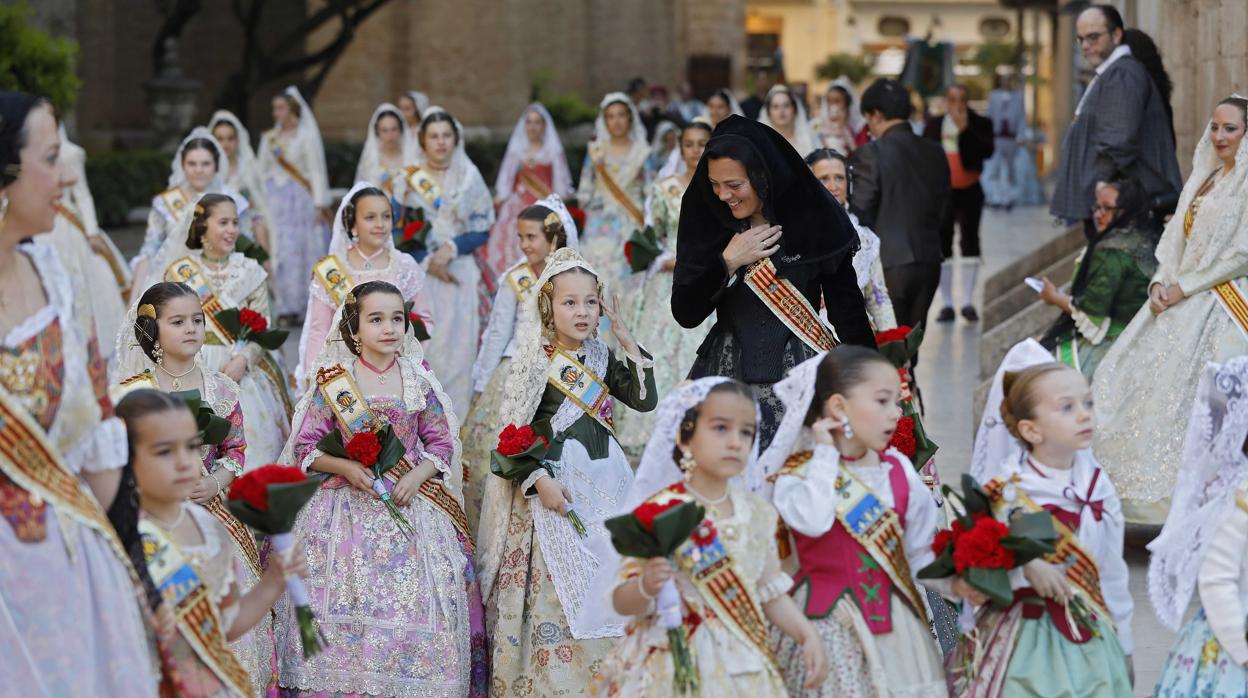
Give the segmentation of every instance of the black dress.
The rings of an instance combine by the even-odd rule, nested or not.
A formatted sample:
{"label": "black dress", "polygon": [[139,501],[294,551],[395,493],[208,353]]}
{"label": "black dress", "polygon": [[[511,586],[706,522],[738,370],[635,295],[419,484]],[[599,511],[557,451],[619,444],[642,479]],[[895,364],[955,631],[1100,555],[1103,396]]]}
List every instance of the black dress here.
{"label": "black dress", "polygon": [[779,250],[771,257],[780,278],[787,279],[815,310],[826,304],[828,318],[840,342],[875,347],[874,338],[851,262],[858,238],[845,212],[826,191],[785,139],[771,128],[739,117],[729,117],[719,125],[682,201],[672,299],[672,315],[683,327],[694,328],[715,312],[716,321],[699,351],[688,378],[721,375],[753,385],[761,405],[760,446],[767,447],[784,411],[772,388],[791,368],[817,353],[793,333],[744,282],[744,267],[730,276],[721,255],[733,235],[749,225],[732,217],[727,206],[713,195],[707,174],[709,157],[719,153],[746,162],[752,184],[762,197],[764,218],[783,227]]}

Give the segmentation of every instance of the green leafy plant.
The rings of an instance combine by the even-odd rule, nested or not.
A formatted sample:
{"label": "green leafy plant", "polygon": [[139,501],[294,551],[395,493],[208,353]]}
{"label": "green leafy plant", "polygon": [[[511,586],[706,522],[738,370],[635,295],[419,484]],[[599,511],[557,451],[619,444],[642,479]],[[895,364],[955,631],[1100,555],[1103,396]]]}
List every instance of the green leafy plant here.
{"label": "green leafy plant", "polygon": [[5,37],[0,43],[0,89],[23,92],[46,97],[62,112],[76,104],[80,82],[74,71],[74,66],[79,50],[78,42],[62,37],[54,38],[30,22],[31,11],[26,0],[20,0],[12,5],[0,5],[0,36]]}
{"label": "green leafy plant", "polygon": [[90,157],[86,164],[87,177],[93,196],[100,225],[105,228],[124,226],[131,208],[150,205],[153,196],[165,188],[169,174],[170,156],[154,149],[107,153]]}
{"label": "green leafy plant", "polygon": [[557,128],[564,128],[591,121],[597,116],[597,108],[586,102],[577,94],[569,92],[548,95],[548,87],[553,78],[553,70],[548,67],[541,67],[534,72],[530,82],[530,100],[540,102],[547,108]]}
{"label": "green leafy plant", "polygon": [[818,77],[824,80],[833,80],[839,77],[844,76],[855,85],[865,79],[871,70],[863,57],[844,53],[837,53],[830,55],[817,65],[815,70]]}

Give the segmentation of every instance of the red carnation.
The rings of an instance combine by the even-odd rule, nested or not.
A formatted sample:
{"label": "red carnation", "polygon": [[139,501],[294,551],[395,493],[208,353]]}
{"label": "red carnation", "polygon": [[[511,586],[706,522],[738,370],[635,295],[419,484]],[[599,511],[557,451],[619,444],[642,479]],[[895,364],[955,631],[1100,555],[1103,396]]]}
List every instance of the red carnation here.
{"label": "red carnation", "polygon": [[630,265],[632,264],[633,256],[633,250],[631,242],[626,242],[624,246],[624,254],[627,260]]}
{"label": "red carnation", "polygon": [[539,438],[547,445],[546,437],[535,434],[530,424],[519,428],[514,425],[509,425],[500,433],[498,445],[496,449],[503,456],[516,456],[530,449]]}
{"label": "red carnation", "polygon": [[917,450],[914,421],[912,417],[902,417],[898,422],[888,446],[895,448],[909,458],[914,458]]}
{"label": "red carnation", "polygon": [[276,464],[262,466],[235,479],[229,488],[228,499],[245,501],[258,511],[268,512],[267,490],[269,485],[303,482],[307,477],[300,469]]}
{"label": "red carnation", "polygon": [[894,341],[904,341],[912,329],[908,326],[903,325],[895,328],[883,331],[876,334],[876,341],[877,345],[882,345]]}
{"label": "red carnation", "polygon": [[375,432],[368,431],[355,434],[345,446],[345,450],[349,458],[368,468],[375,464],[381,451],[381,445],[378,437]]}
{"label": "red carnation", "polygon": [[244,308],[239,311],[239,322],[241,326],[248,328],[251,332],[258,333],[263,332],[267,330],[267,322],[263,315],[251,309]]}
{"label": "red carnation", "polygon": [[947,529],[938,531],[931,545],[931,549],[934,554],[938,556],[942,555],[950,545],[955,545],[959,535],[952,530]]}
{"label": "red carnation", "polygon": [[421,231],[424,227],[426,223],[422,220],[416,220],[409,223],[404,227],[402,240],[405,242],[413,240]]}
{"label": "red carnation", "polygon": [[653,533],[654,521],[659,515],[684,503],[682,500],[673,498],[663,503],[648,502],[644,503],[635,509],[633,514],[645,530]]}
{"label": "red carnation", "polygon": [[694,531],[691,536],[694,543],[700,547],[704,547],[710,545],[715,539],[717,535],[717,530],[710,519],[705,519]]}
{"label": "red carnation", "polygon": [[973,528],[957,537],[953,555],[956,571],[960,574],[970,567],[1009,570],[1015,566],[1014,553],[1001,545],[1001,539],[1009,534],[1009,527],[995,519],[986,516],[976,519]]}

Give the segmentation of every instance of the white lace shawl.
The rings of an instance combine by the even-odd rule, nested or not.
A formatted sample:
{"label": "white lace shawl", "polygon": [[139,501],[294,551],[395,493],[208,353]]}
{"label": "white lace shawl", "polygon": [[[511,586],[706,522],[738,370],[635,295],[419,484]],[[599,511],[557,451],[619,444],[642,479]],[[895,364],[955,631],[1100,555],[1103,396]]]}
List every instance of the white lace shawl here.
{"label": "white lace shawl", "polygon": [[1202,271],[1233,259],[1248,260],[1248,208],[1244,203],[1248,198],[1248,140],[1241,140],[1236,156],[1237,167],[1221,178],[1202,200],[1189,237],[1184,234],[1185,215],[1197,191],[1210,175],[1223,165],[1212,146],[1210,130],[1206,128],[1194,151],[1191,173],[1182,191],[1175,214],[1167,224],[1156,249],[1159,268],[1153,279],[1168,284],[1177,283],[1178,277],[1186,273]]}
{"label": "white lace shawl", "polygon": [[391,113],[399,118],[400,129],[400,153],[401,165],[405,167],[416,161],[417,142],[407,134],[409,130],[402,113],[397,106],[387,102],[379,105],[370,118],[365,142],[360,155],[355,175],[355,182],[379,180],[383,167],[381,163],[380,143],[376,131],[377,123],[382,114]]}
{"label": "white lace shawl", "polygon": [[[398,362],[402,378],[402,399],[408,412],[420,412],[428,405],[427,396],[431,391],[442,406],[453,442],[452,461],[448,463],[428,453],[418,454],[436,465],[442,477],[439,484],[463,506],[463,488],[462,445],[459,434],[460,426],[450,406],[450,400],[433,372],[423,366],[424,356],[422,346],[409,331],[404,338]],[[313,460],[324,454],[315,448],[300,461],[296,460],[295,451],[304,420],[319,391],[319,387],[312,381],[296,405],[292,420],[291,434],[278,459],[281,464],[300,467],[306,471]],[[354,375],[357,357],[349,351],[336,330],[331,330],[310,369],[310,375],[314,377],[319,370],[340,364]],[[338,328],[342,317],[344,306],[338,306],[329,327]],[[413,466],[418,464],[417,454],[408,454]]]}
{"label": "white lace shawl", "polygon": [[861,224],[855,214],[847,210],[848,216],[858,235],[860,247],[853,257],[852,263],[859,288],[865,288],[872,280],[872,264],[879,258],[881,245],[879,237],[868,227]]}
{"label": "white lace shawl", "polygon": [[753,470],[758,474],[747,485],[752,491],[761,495],[768,501],[772,501],[772,485],[767,479],[780,470],[797,445],[803,433],[805,417],[814,397],[817,368],[828,352],[821,352],[789,370],[787,376],[774,386],[775,395],[784,404],[784,414],[771,442],[759,459],[759,467]]}
{"label": "white lace shawl", "polygon": [[191,140],[204,139],[210,142],[216,154],[216,172],[205,191],[222,191],[225,187],[225,173],[228,169],[228,159],[223,149],[207,127],[197,126],[183,139],[174,153],[170,168],[171,172],[167,182],[167,190],[180,187],[190,189],[183,167],[183,160],[184,150]]}
{"label": "white lace shawl", "polygon": [[1003,382],[1006,371],[1020,371],[1030,366],[1055,361],[1054,357],[1035,340],[1030,338],[1018,343],[1007,352],[993,379],[986,401],[974,442],[970,473],[978,482],[983,483],[1003,474],[1003,469],[1021,463],[1027,454],[1017,439],[1010,435],[1000,415],[1000,407],[1003,400]]}
{"label": "white lace shawl", "polygon": [[496,196],[505,197],[511,194],[516,174],[528,154],[529,143],[525,128],[525,121],[529,112],[535,112],[542,116],[545,126],[542,146],[536,157],[537,162],[551,164],[553,173],[553,193],[567,196],[573,193],[569,169],[565,152],[552,118],[547,109],[539,102],[534,102],[527,107],[521,115],[510,137],[496,180],[495,190]]}
{"label": "white lace shawl", "polygon": [[52,246],[42,242],[24,242],[17,249],[29,257],[39,277],[49,303],[15,326],[3,339],[2,345],[11,346],[24,342],[46,329],[49,324],[58,319],[62,333],[60,349],[64,373],[61,403],[48,434],[50,440],[60,451],[70,469],[75,473],[116,469],[125,465],[128,453],[127,442],[123,425],[117,417],[104,417],[94,391],[92,378],[89,372],[89,341],[94,338],[94,326],[86,304],[88,291],[81,286],[80,277],[67,272]]}
{"label": "white lace shawl", "polygon": [[834,87],[838,86],[846,90],[850,96],[851,103],[848,107],[848,117],[847,124],[850,130],[857,134],[866,126],[866,121],[858,108],[859,104],[857,93],[852,83],[846,76],[842,75],[828,83],[828,84],[819,100],[819,112],[817,118],[817,127],[822,132],[826,132],[829,127],[827,94]]}
{"label": "white lace shawl", "polygon": [[820,141],[809,121],[805,106],[786,85],[776,85],[769,90],[759,113],[757,121],[771,128],[775,128],[769,117],[769,106],[774,96],[781,93],[787,94],[795,107],[794,124],[794,135],[791,143],[800,156],[804,157],[819,146]]}
{"label": "white lace shawl", "polygon": [[1183,458],[1167,518],[1161,533],[1148,547],[1151,553],[1148,575],[1149,594],[1156,614],[1163,624],[1175,630],[1179,628],[1197,582],[1198,572],[1209,544],[1214,538],[1248,473],[1248,457],[1242,451],[1248,431],[1248,357],[1240,356],[1222,365],[1209,362],[1202,374],[1184,442]]}

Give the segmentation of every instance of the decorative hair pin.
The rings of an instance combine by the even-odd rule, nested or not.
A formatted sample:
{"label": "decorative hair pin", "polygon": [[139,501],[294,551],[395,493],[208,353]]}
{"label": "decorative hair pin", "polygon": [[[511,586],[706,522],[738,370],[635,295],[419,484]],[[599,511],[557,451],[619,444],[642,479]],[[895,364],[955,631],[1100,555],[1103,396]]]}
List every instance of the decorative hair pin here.
{"label": "decorative hair pin", "polygon": [[345,299],[345,304],[349,304],[353,305],[357,303],[357,298],[353,291],[350,291],[347,295]]}
{"label": "decorative hair pin", "polygon": [[552,226],[561,224],[561,220],[558,214],[552,211],[551,213],[546,216],[543,222],[543,226]]}
{"label": "decorative hair pin", "polygon": [[204,209],[201,204],[196,204],[194,208],[194,213],[196,216],[203,215]]}
{"label": "decorative hair pin", "polygon": [[148,317],[154,320],[157,318],[155,306],[149,303],[150,304],[142,304],[137,307],[137,315],[141,317]]}

